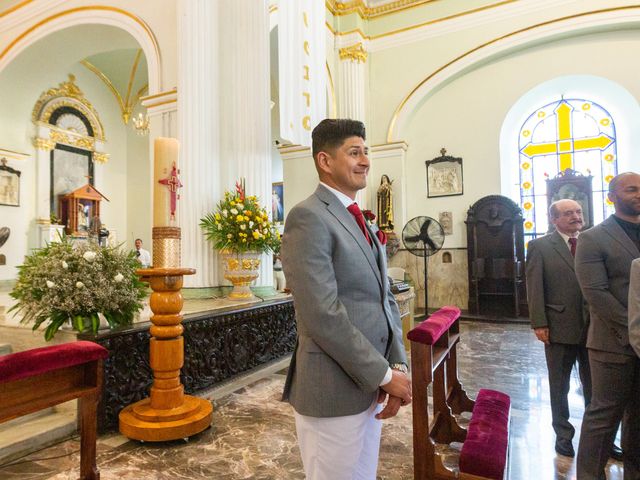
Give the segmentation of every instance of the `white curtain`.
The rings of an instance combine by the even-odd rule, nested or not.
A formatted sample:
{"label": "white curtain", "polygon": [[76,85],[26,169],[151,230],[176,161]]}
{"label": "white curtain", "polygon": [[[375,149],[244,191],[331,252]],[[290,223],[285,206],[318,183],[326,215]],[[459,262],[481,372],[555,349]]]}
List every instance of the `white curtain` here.
{"label": "white curtain", "polygon": [[326,115],[326,78],[325,67],[326,61],[325,2],[317,0],[281,0],[279,4],[279,18],[278,31],[279,53],[280,136],[294,144],[311,146],[311,131]]}

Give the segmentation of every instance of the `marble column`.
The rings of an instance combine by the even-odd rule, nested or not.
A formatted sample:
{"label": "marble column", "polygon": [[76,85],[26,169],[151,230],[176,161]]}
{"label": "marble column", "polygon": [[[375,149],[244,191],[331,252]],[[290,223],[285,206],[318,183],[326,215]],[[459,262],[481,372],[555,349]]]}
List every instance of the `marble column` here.
{"label": "marble column", "polygon": [[[350,37],[340,43],[348,45],[339,48],[338,87],[338,117],[343,118],[348,118],[361,121],[366,123],[366,67],[367,53],[362,41],[356,41]],[[370,196],[368,192],[372,189],[375,179],[370,176],[368,188],[357,193],[356,200],[362,209],[372,208],[368,200]]]}
{"label": "marble column", "polygon": [[[245,1],[222,0],[218,2],[220,24],[220,42],[228,48],[220,48],[220,158],[224,159],[221,165],[221,186],[225,189],[231,188],[239,177],[246,178],[246,193],[256,195],[270,212],[271,200],[270,90],[269,85],[270,71],[269,58],[269,29],[268,6],[266,0]],[[260,276],[256,282],[257,285],[273,285],[272,255],[263,255]]]}
{"label": "marble column", "polygon": [[[182,235],[182,266],[196,269],[196,275],[185,277],[185,287],[204,287],[218,285],[217,258],[211,245],[204,237],[199,227],[200,219],[215,206],[221,195],[219,180],[220,165],[219,142],[219,108],[218,99],[221,91],[218,84],[219,66],[218,54],[219,42],[219,24],[236,24],[228,19],[219,22],[218,4],[209,0],[183,0],[178,3],[178,122],[178,138],[180,142],[180,160],[181,180],[185,187],[181,190],[178,205],[178,219]],[[234,92],[225,92],[225,95],[234,96]]]}

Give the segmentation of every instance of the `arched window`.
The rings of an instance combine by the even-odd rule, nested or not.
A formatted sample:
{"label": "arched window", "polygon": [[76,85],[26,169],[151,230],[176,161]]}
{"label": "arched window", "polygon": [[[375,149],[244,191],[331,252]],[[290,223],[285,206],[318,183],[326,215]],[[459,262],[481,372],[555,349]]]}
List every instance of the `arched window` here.
{"label": "arched window", "polygon": [[608,184],[617,172],[617,147],[615,122],[609,112],[602,106],[590,100],[582,98],[564,98],[543,105],[533,111],[521,126],[518,139],[520,204],[523,209],[525,242],[547,232],[548,226],[546,180],[568,169],[572,169],[586,176],[592,176],[593,201],[593,220],[596,225],[614,211],[607,197]]}

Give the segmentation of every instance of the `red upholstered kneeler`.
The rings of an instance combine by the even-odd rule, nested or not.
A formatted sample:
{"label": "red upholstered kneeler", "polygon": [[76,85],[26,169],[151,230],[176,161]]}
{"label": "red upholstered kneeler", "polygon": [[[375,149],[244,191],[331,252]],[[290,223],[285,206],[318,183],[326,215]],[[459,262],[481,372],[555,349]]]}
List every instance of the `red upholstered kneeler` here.
{"label": "red upholstered kneeler", "polygon": [[108,355],[108,351],[94,342],[79,341],[60,345],[44,347],[2,356],[0,360],[0,423],[30,413],[74,399],[78,398],[78,420],[81,437],[81,457],[80,480],[98,480],[100,476],[95,461],[97,420],[96,413],[102,387],[102,362]]}
{"label": "red upholstered kneeler", "polygon": [[[413,400],[414,480],[446,479],[471,480],[502,479],[507,475],[508,435],[510,400],[506,394],[491,390],[481,390],[475,402],[467,396],[457,376],[457,345],[460,340],[459,316],[461,311],[456,307],[443,307],[407,334],[411,344],[411,355]],[[460,459],[460,470],[459,474],[445,467],[442,457],[436,452],[434,442],[444,443],[459,442],[463,443]],[[471,410],[473,416],[467,430],[461,427],[453,414]],[[433,414],[429,412],[427,388],[432,384],[433,400]]]}

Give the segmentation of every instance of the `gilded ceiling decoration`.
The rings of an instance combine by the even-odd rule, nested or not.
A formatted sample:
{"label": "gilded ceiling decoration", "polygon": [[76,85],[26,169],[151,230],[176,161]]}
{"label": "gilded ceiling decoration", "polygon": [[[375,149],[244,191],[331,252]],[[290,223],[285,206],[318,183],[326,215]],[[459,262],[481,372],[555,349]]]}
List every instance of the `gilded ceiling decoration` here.
{"label": "gilded ceiling decoration", "polygon": [[140,62],[142,54],[142,49],[138,49],[130,71],[127,87],[127,91],[122,95],[115,86],[113,81],[103,72],[96,66],[87,60],[82,60],[80,63],[101,79],[109,89],[116,99],[121,112],[121,117],[124,124],[128,124],[132,113],[138,103],[148,90],[148,83],[133,94],[133,85]]}

